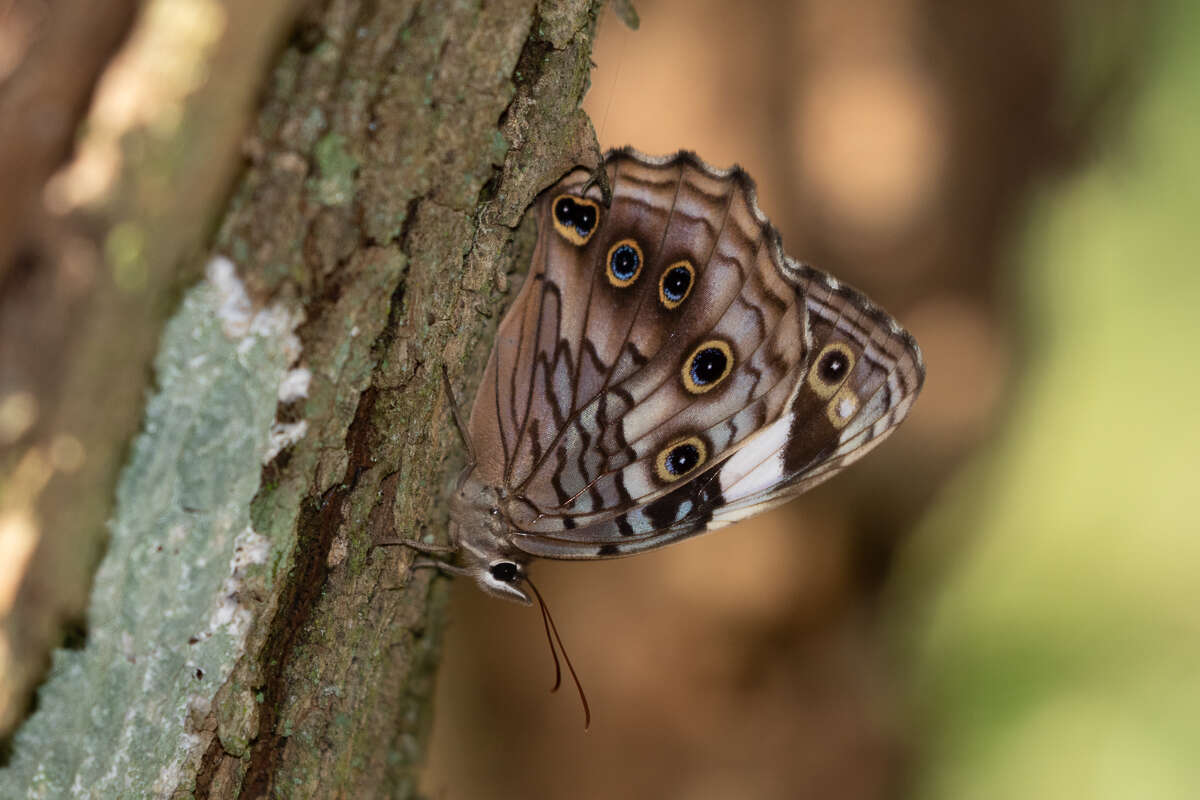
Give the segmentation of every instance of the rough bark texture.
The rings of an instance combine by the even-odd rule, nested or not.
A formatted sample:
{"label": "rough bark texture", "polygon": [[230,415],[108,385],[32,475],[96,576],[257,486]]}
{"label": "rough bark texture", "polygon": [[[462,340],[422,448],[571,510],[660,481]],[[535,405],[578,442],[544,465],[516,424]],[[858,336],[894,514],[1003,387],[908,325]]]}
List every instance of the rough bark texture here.
{"label": "rough bark texture", "polygon": [[[3,497],[5,521],[18,517],[35,549],[4,624],[10,647],[28,630],[15,659],[21,679],[4,683],[11,727],[64,618],[78,616],[109,513],[108,552],[95,578],[85,645],[57,653],[34,712],[15,735],[0,783],[2,796],[412,796],[426,738],[441,600],[428,572],[410,573],[407,550],[371,550],[373,539],[440,532],[446,453],[457,449],[439,379],[444,364],[458,389],[480,371],[510,270],[529,237],[515,235],[524,210],[539,190],[595,153],[594,133],[577,105],[586,87],[597,5],[584,0],[563,3],[330,0],[306,7],[274,70],[243,150],[249,163],[233,192],[208,259],[194,256],[233,165],[240,118],[274,40],[291,29],[287,3],[192,5],[220,18],[191,54],[194,80],[181,95],[171,135],[130,124],[113,143],[118,179],[99,201],[62,200],[71,211],[55,222],[85,244],[96,279],[81,295],[86,314],[66,314],[61,292],[17,293],[71,256],[51,253],[7,270],[0,297],[6,308],[36,302],[71,332],[41,357],[60,380],[42,387],[33,358],[25,371],[5,369],[3,390],[33,393],[38,408],[54,410],[20,431],[3,463],[5,484],[15,487],[35,455],[47,476]],[[66,430],[82,440],[85,468],[60,469],[52,445]],[[153,2],[142,9],[121,58],[146,30],[175,18]],[[143,410],[142,426],[109,504],[125,445]],[[157,344],[153,397],[143,405],[144,374]],[[205,280],[185,290],[206,262]]]}

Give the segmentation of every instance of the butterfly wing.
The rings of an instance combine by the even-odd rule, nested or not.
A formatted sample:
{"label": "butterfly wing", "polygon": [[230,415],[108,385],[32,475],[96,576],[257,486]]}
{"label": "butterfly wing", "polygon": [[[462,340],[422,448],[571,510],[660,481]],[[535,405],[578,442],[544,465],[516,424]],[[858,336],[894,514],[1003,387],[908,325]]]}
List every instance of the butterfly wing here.
{"label": "butterfly wing", "polygon": [[[858,291],[820,271],[802,267],[802,283],[815,346],[810,365],[785,415],[760,433],[758,440],[725,463],[719,476],[722,489],[721,507],[715,509],[708,527],[718,527],[778,505],[819,484],[867,454],[893,432],[908,413],[924,381],[924,366],[920,350],[912,336]],[[844,358],[846,366],[830,370]]]}
{"label": "butterfly wing", "polygon": [[[632,518],[649,518],[654,524],[629,536],[620,522],[564,532],[554,536],[522,537],[516,543],[528,552],[542,557],[589,558],[625,555],[658,547],[691,535],[712,530],[780,505],[838,473],[882,442],[906,416],[923,384],[924,366],[916,340],[856,290],[814,269],[799,267],[814,343],[812,355],[783,413],[765,425],[724,460],[672,492],[629,514]],[[848,355],[843,378],[828,380],[821,377],[822,355]]]}
{"label": "butterfly wing", "polygon": [[[757,208],[752,182],[738,169],[716,171],[688,152],[657,160],[627,150],[610,153],[605,163],[614,195],[607,210],[582,173],[572,173],[538,201],[539,235],[530,276],[503,324],[472,414],[471,435],[478,451],[504,454],[481,467],[485,480],[504,488],[516,546],[534,555],[564,558],[594,558],[640,551],[725,523],[795,495],[864,454],[903,418],[921,382],[920,356],[912,339],[856,292],[783,256],[777,234]],[[820,358],[830,353],[839,361],[820,372]]]}

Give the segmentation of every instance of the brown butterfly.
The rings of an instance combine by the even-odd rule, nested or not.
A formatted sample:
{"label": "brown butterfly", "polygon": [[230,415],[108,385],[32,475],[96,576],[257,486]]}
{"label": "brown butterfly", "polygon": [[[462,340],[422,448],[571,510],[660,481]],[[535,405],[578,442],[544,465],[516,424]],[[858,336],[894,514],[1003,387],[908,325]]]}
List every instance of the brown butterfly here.
{"label": "brown butterfly", "polygon": [[907,415],[925,379],[921,351],[912,336],[858,291],[783,254],[779,235],[757,206],[753,182],[740,168],[716,170],[688,151],[654,159],[628,148],[608,152],[603,168],[611,198],[589,172],[578,168],[541,196],[534,209],[540,228],[528,278],[500,327],[467,425],[454,413],[471,455],[451,502],[450,547],[402,542],[428,553],[455,553],[459,563],[424,562],[472,579],[487,593],[529,604],[528,586],[539,600],[548,637],[561,641],[526,567],[533,558],[596,559],[633,554],[715,529],[780,504],[834,475],[881,443]]}
{"label": "brown butterfly", "polygon": [[528,603],[526,567],[533,558],[596,559],[633,554],[718,528],[783,503],[837,473],[883,441],[906,416],[924,381],[924,364],[915,339],[860,292],[783,254],[779,235],[757,206],[753,182],[740,168],[716,170],[688,151],[654,159],[628,148],[609,152],[604,163],[611,203],[585,170],[577,169],[541,196],[534,209],[540,229],[527,281],[501,324],[465,431],[471,458],[451,502],[450,548],[460,560],[450,571],[470,576],[489,594]]}

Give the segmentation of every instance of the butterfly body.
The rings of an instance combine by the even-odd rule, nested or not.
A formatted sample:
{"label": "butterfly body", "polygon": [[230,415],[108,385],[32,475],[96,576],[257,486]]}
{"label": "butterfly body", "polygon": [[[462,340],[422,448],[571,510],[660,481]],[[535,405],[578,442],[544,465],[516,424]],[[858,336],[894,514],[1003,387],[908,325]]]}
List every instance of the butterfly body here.
{"label": "butterfly body", "polygon": [[473,457],[451,502],[451,538],[465,570],[489,593],[528,603],[520,584],[532,558],[595,559],[633,554],[728,524],[784,502],[836,473],[880,443],[905,417],[923,382],[924,368],[916,342],[893,319],[852,288],[783,254],[778,235],[757,206],[753,184],[739,168],[718,171],[688,152],[653,159],[628,149],[609,152],[604,163],[613,196],[608,206],[583,169],[570,173],[536,203],[539,231],[528,279],[501,324],[467,427]]}

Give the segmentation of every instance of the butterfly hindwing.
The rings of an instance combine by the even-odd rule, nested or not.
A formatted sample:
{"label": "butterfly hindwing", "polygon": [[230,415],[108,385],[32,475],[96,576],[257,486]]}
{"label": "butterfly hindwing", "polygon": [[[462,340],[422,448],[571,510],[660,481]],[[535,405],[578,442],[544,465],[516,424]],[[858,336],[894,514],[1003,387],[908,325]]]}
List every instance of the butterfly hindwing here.
{"label": "butterfly hindwing", "polygon": [[[812,361],[787,413],[763,433],[756,449],[768,458],[750,450],[726,463],[721,477],[724,505],[714,513],[714,525],[735,521],[779,504],[823,481],[865,455],[887,437],[906,416],[922,384],[925,373],[920,351],[911,335],[856,290],[816,270],[805,267],[803,283],[814,342]],[[844,356],[847,361],[843,377],[828,374]]]}

